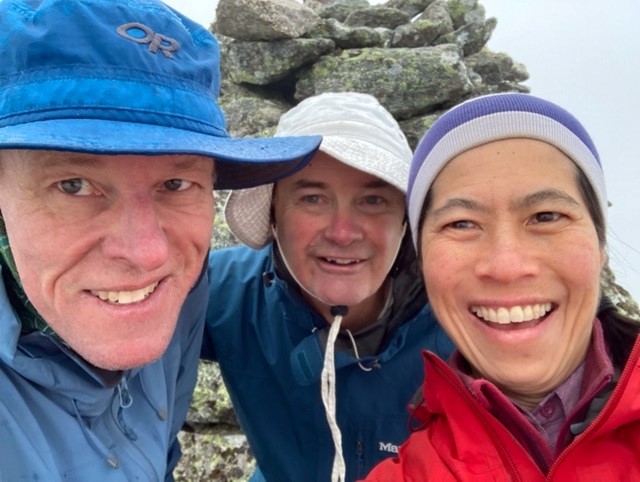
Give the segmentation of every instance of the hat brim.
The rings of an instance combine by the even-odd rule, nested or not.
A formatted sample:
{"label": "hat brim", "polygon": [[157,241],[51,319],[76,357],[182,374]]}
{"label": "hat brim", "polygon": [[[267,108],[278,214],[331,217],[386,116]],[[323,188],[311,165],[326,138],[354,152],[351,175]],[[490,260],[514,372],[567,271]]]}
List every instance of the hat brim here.
{"label": "hat brim", "polygon": [[339,135],[324,135],[321,146],[319,150],[339,161],[355,169],[372,175],[389,183],[403,193],[406,193],[408,181],[408,170],[411,159],[409,150],[407,156],[404,160],[399,155],[371,142]]}
{"label": "hat brim", "polygon": [[158,125],[91,119],[55,119],[0,127],[0,149],[28,149],[61,150],[102,154],[137,154],[141,155],[190,154],[211,157],[216,160],[216,189],[241,189],[274,182],[295,172],[305,166],[320,145],[321,136],[250,138],[222,137]]}
{"label": "hat brim", "polygon": [[225,219],[232,233],[243,243],[254,249],[260,249],[267,245],[272,239],[270,224],[270,218],[273,188],[273,184],[267,184],[250,189],[232,190],[227,199],[224,210]]}

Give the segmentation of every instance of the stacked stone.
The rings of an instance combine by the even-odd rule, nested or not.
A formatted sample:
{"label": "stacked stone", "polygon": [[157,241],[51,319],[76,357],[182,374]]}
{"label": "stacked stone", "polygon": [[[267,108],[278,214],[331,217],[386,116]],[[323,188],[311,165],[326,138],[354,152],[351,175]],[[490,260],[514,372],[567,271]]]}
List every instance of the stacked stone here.
{"label": "stacked stone", "polygon": [[[529,88],[521,84],[529,77],[525,67],[504,53],[493,52],[485,46],[497,24],[495,17],[486,19],[484,7],[476,0],[389,0],[386,4],[372,6],[365,0],[305,0],[303,4],[293,0],[219,0],[215,22],[211,28],[221,43],[223,80],[221,100],[228,122],[229,132],[235,136],[263,136],[273,134],[280,115],[305,98],[328,91],[356,91],[372,94],[395,116],[413,147],[443,110],[468,98],[488,93],[512,91],[528,92]],[[194,399],[185,429],[180,435],[184,455],[174,475],[178,482],[210,481],[223,482],[246,481],[253,470],[255,463],[236,419],[216,364],[202,363]],[[638,318],[638,308],[625,289],[617,285],[612,272],[606,267],[603,274],[607,293],[622,312]],[[220,212],[225,195],[219,192],[214,248],[237,242],[228,229]]]}
{"label": "stacked stone", "polygon": [[221,43],[223,82],[221,102],[226,113],[230,132],[234,135],[258,136],[271,134],[281,114],[303,99],[324,92],[356,91],[373,94],[399,122],[412,146],[443,110],[467,98],[485,93],[530,90],[520,83],[529,78],[525,67],[505,54],[492,52],[485,46],[497,23],[495,18],[485,18],[485,8],[475,0],[391,0],[381,5],[370,5],[367,0],[308,0],[303,4],[293,0],[219,0],[214,31]]}

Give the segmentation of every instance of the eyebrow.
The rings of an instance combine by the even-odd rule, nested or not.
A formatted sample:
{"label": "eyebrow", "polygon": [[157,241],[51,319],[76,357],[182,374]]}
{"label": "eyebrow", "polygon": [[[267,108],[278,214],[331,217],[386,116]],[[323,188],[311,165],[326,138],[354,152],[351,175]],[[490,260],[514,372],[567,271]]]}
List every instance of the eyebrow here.
{"label": "eyebrow", "polygon": [[571,196],[562,190],[550,188],[551,189],[546,189],[529,194],[522,199],[512,205],[512,209],[518,209],[530,207],[548,201],[554,201],[576,206],[581,204]]}
{"label": "eyebrow", "polygon": [[[579,206],[579,202],[562,190],[554,189],[544,189],[527,195],[523,198],[510,204],[510,210],[516,210],[529,208],[547,201],[554,201],[575,206]],[[489,208],[482,203],[471,199],[461,198],[452,198],[447,200],[444,205],[428,213],[431,216],[436,218],[444,215],[446,212],[456,208],[460,208],[485,213],[489,212]]]}
{"label": "eyebrow", "polygon": [[99,166],[102,162],[100,159],[79,153],[53,152],[46,151],[40,154],[41,158],[39,163],[38,168],[44,168],[59,167],[67,165],[84,165]]}
{"label": "eyebrow", "polygon": [[456,208],[460,208],[474,211],[483,212],[490,212],[487,206],[477,201],[463,198],[451,198],[442,206],[434,210],[429,212],[428,215],[437,218],[443,216],[446,212]]}

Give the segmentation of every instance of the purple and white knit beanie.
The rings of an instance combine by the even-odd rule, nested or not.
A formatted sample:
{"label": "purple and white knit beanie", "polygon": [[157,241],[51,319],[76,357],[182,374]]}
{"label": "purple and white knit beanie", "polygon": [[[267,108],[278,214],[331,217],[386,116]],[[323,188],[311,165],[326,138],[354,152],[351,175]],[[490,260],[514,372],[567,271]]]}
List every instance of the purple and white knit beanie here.
{"label": "purple and white knit beanie", "polygon": [[467,150],[492,141],[511,138],[529,138],[547,142],[565,153],[585,174],[596,196],[604,219],[606,220],[607,200],[604,176],[598,153],[588,133],[578,120],[566,110],[550,102],[529,94],[513,93],[485,95],[468,100],[454,107],[441,116],[424,135],[417,147],[411,165],[407,195],[408,212],[414,246],[418,246],[418,224],[426,195],[438,174],[450,160]]}

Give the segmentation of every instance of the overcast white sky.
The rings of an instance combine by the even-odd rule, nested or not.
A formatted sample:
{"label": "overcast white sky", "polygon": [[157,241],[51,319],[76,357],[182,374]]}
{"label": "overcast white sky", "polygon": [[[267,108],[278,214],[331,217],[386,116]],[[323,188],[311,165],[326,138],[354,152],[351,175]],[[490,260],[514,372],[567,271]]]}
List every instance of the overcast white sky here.
{"label": "overcast white sky", "polygon": [[[488,15],[498,18],[498,24],[488,46],[496,51],[503,51],[527,67],[531,78],[525,83],[532,88],[532,93],[557,103],[572,112],[585,126],[590,133],[600,153],[607,182],[609,199],[612,205],[609,211],[609,243],[610,263],[616,275],[618,283],[630,291],[636,301],[640,301],[640,192],[638,185],[640,178],[640,96],[637,85],[640,74],[640,42],[637,37],[637,22],[640,17],[640,0],[618,0],[609,3],[596,0],[480,0]],[[217,0],[164,0],[170,5],[207,27],[214,18]],[[379,0],[371,0],[372,4],[384,3]]]}

